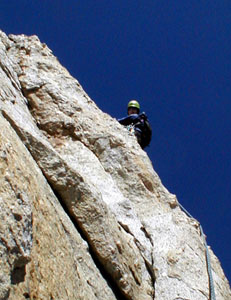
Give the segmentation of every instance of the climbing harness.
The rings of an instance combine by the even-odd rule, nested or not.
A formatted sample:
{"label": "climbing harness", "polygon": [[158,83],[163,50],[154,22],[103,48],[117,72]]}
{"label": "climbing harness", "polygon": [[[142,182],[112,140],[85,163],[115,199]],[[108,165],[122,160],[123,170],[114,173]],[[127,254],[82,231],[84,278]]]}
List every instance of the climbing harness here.
{"label": "climbing harness", "polygon": [[[206,240],[201,224],[200,225],[200,231],[201,235],[203,238],[203,240],[205,248],[206,255],[207,269],[209,280],[209,286],[210,296],[209,300],[216,300],[214,284],[213,280],[211,264],[210,256]],[[179,203],[180,208],[191,218],[195,219],[183,206]]]}

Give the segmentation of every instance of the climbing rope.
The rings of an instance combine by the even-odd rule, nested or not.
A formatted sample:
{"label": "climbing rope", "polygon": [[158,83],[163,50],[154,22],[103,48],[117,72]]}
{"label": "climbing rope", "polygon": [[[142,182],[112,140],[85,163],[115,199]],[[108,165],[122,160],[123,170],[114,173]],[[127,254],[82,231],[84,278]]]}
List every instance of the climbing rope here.
{"label": "climbing rope", "polygon": [[[209,286],[210,296],[210,300],[216,300],[214,284],[213,280],[211,264],[210,256],[206,240],[201,224],[200,225],[200,231],[201,235],[203,238],[203,240],[205,248],[206,255],[207,269],[209,280]],[[191,218],[195,219],[183,206],[179,203],[180,208]]]}

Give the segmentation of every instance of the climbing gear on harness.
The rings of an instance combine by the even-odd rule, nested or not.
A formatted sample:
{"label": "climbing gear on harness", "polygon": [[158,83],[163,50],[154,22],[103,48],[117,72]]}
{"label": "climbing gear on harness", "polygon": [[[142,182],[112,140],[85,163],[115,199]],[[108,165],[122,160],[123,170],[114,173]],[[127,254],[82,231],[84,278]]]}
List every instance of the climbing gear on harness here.
{"label": "climbing gear on harness", "polygon": [[[203,240],[205,248],[206,257],[207,269],[209,280],[209,284],[210,298],[208,299],[212,300],[216,300],[214,284],[213,279],[212,273],[211,262],[208,248],[206,240],[201,224],[200,225],[200,231],[201,235],[203,238]],[[183,206],[179,203],[180,208],[185,212],[188,217],[195,219]]]}
{"label": "climbing gear on harness", "polygon": [[140,131],[136,130],[135,126],[136,125],[132,123],[132,124],[126,126],[127,130],[131,133],[136,137],[138,142],[141,146],[142,148],[142,133]]}
{"label": "climbing gear on harness", "polygon": [[128,131],[134,134],[135,134],[135,131],[134,124],[129,124],[131,125],[127,125],[126,127]]}

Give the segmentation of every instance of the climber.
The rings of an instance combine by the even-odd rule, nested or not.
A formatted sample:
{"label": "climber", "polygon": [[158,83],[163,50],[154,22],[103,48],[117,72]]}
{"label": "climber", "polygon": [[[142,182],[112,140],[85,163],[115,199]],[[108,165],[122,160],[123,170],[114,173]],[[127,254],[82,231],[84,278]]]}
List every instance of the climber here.
{"label": "climber", "polygon": [[118,120],[119,123],[125,126],[130,130],[130,128],[134,128],[134,133],[137,138],[137,140],[141,147],[143,149],[149,145],[151,140],[152,132],[152,130],[146,115],[144,112],[140,114],[140,104],[135,100],[130,100],[127,107],[127,112],[128,116]]}

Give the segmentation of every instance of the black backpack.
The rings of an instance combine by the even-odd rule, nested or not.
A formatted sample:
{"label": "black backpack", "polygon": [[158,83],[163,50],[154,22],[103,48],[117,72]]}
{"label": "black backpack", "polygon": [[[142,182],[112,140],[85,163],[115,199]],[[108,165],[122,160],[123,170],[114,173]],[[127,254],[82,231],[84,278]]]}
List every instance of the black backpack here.
{"label": "black backpack", "polygon": [[152,136],[152,129],[145,113],[141,113],[139,116],[139,121],[135,124],[137,128],[139,128],[141,131],[141,140],[140,144],[142,148],[142,149],[146,147],[150,144]]}

